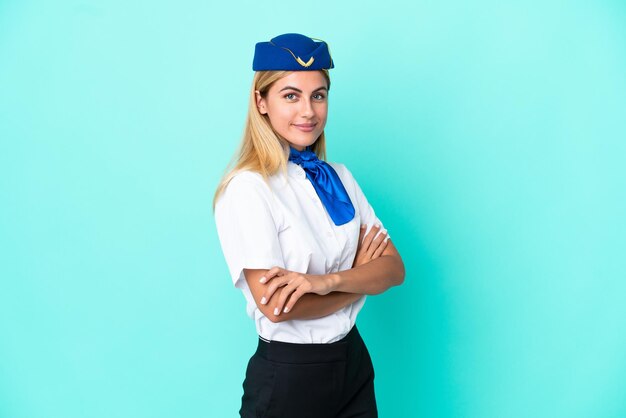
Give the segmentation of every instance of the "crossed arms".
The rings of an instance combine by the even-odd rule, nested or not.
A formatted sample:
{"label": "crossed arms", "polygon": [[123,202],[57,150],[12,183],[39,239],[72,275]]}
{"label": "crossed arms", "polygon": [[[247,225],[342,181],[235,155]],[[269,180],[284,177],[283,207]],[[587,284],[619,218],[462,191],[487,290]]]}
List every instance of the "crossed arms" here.
{"label": "crossed arms", "polygon": [[394,244],[381,233],[374,238],[379,229],[375,225],[364,238],[364,228],[361,228],[356,257],[352,268],[344,271],[320,275],[305,274],[291,271],[276,266],[271,269],[244,269],[244,275],[257,305],[263,314],[274,323],[294,319],[309,319],[322,317],[333,313],[357,300],[365,294],[372,295],[381,293],[391,287],[403,283],[405,275],[404,264]]}

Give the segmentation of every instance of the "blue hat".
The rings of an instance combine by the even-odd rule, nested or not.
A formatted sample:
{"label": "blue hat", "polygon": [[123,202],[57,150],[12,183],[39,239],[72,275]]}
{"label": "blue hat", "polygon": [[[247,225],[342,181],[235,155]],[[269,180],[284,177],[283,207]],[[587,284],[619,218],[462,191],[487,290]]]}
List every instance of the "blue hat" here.
{"label": "blue hat", "polygon": [[328,46],[325,41],[318,40],[318,42],[312,38],[299,34],[291,33],[276,36],[268,42],[260,42],[256,44],[253,65],[253,71],[277,70],[298,71],[327,69],[334,68],[334,64],[329,51]]}

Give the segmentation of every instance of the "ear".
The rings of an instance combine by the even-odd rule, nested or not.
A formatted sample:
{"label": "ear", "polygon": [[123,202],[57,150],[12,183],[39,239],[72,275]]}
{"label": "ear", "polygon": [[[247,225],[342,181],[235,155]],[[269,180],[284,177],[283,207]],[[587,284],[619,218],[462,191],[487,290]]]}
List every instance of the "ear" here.
{"label": "ear", "polygon": [[263,98],[258,90],[255,90],[255,91],[256,102],[257,108],[262,115],[267,114],[266,103],[265,99]]}

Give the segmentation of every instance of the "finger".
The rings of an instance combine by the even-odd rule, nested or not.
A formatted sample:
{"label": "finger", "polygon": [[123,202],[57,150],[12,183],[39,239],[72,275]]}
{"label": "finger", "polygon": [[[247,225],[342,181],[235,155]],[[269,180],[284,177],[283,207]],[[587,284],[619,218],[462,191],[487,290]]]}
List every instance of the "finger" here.
{"label": "finger", "polygon": [[385,230],[383,229],[375,238],[373,242],[373,245],[377,246],[386,238],[387,234],[387,230]]}
{"label": "finger", "polygon": [[383,229],[378,235],[371,244],[368,250],[368,253],[371,257],[377,249],[381,244],[386,237],[387,231]]}
{"label": "finger", "polygon": [[264,275],[258,280],[262,283],[265,283],[270,280],[277,275],[281,274],[280,275],[284,274],[282,267],[274,266]]}
{"label": "finger", "polygon": [[296,303],[300,298],[302,296],[306,293],[300,290],[302,289],[296,289],[291,295],[284,309],[284,312],[287,313],[291,311]]}
{"label": "finger", "polygon": [[372,257],[374,258],[378,258],[383,252],[386,247],[387,247],[388,239],[384,239],[380,245],[376,248]]}
{"label": "finger", "polygon": [[358,254],[361,250],[362,242],[367,225],[363,224],[362,224],[360,228],[359,234],[357,242],[357,247],[356,251]]}
{"label": "finger", "polygon": [[363,242],[363,247],[366,252],[369,248],[372,241],[378,232],[380,228],[379,224],[375,225],[374,225],[366,235]]}
{"label": "finger", "polygon": [[288,297],[298,288],[300,281],[301,280],[295,279],[288,284],[282,288],[275,307],[274,311],[274,315],[279,315],[282,311],[284,307]]}
{"label": "finger", "polygon": [[368,236],[374,237],[377,233],[380,230],[381,226],[380,224],[376,224],[372,226],[368,232],[367,235]]}
{"label": "finger", "polygon": [[288,284],[289,277],[285,276],[281,276],[275,279],[268,285],[262,298],[261,299],[261,304],[266,304],[273,296],[277,289]]}

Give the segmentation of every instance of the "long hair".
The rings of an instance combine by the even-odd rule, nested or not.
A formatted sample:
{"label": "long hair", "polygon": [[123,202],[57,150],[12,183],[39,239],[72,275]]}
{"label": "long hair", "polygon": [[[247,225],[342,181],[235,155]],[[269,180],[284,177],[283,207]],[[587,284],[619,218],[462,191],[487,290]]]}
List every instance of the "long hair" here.
{"label": "long hair", "polygon": [[[289,142],[277,134],[272,127],[268,115],[261,114],[257,108],[255,90],[259,91],[262,97],[266,97],[268,91],[273,83],[289,74],[289,71],[257,71],[254,75],[250,94],[248,112],[240,145],[228,165],[222,178],[219,183],[213,198],[213,211],[215,207],[215,203],[233,177],[241,171],[248,170],[261,174],[266,182],[270,176],[280,171],[286,174],[289,154]],[[322,160],[326,159],[325,135],[323,131],[310,149]],[[321,70],[327,82],[330,89],[330,78],[327,70]]]}

